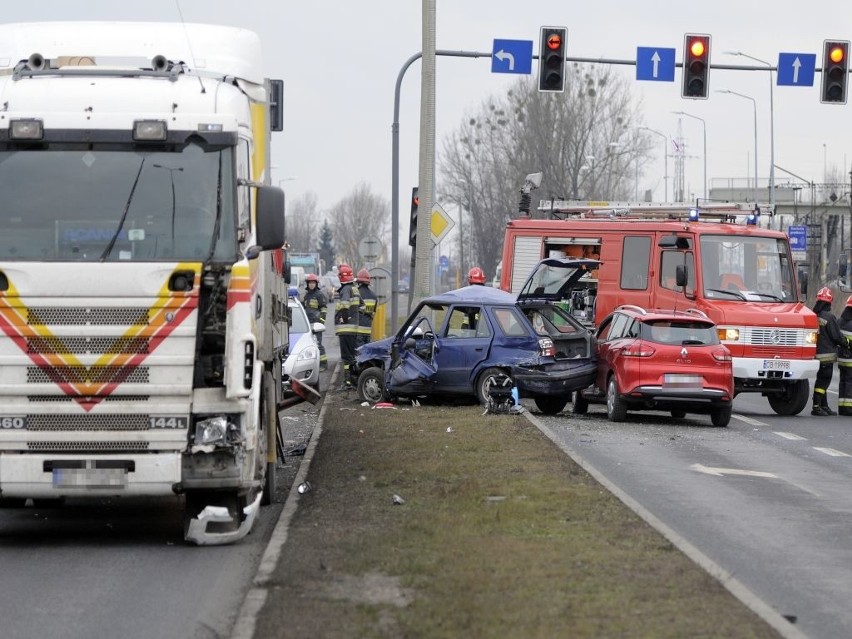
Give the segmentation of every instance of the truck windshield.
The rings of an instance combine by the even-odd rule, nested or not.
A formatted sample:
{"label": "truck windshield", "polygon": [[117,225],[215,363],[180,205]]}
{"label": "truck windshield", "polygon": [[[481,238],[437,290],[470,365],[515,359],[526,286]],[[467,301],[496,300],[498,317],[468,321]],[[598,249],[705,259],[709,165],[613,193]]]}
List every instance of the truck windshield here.
{"label": "truck windshield", "polygon": [[748,236],[723,236],[705,235],[700,238],[703,291],[705,298],[723,300],[757,302],[795,302],[792,268],[786,241],[780,238]]}
{"label": "truck windshield", "polygon": [[234,204],[232,149],[208,150],[192,143],[176,151],[152,151],[115,146],[104,148],[81,149],[79,145],[50,144],[35,150],[17,149],[0,151],[0,254],[1,261],[181,261],[234,260],[237,251]]}

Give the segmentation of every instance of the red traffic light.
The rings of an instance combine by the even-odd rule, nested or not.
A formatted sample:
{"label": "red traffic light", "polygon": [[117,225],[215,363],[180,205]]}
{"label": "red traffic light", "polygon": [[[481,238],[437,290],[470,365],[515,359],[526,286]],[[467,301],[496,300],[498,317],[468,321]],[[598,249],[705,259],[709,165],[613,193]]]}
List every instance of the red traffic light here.
{"label": "red traffic light", "polygon": [[553,51],[557,50],[561,47],[562,43],[562,39],[559,33],[551,33],[547,38],[546,44],[547,48]]}

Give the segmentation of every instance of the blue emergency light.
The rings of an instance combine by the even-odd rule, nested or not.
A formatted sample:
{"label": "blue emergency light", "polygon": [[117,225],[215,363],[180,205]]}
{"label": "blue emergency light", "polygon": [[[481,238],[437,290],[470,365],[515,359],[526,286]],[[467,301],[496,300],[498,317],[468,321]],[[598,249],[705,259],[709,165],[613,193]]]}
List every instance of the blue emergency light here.
{"label": "blue emergency light", "polygon": [[699,220],[699,209],[695,208],[691,208],[688,212],[688,220],[691,222],[695,222]]}

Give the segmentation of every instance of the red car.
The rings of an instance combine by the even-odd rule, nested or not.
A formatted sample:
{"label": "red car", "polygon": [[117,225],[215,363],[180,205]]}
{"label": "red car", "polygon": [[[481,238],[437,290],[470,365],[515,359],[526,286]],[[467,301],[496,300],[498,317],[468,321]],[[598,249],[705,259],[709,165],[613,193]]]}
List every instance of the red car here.
{"label": "red car", "polygon": [[720,342],[715,325],[704,313],[695,309],[680,311],[642,308],[631,304],[619,307],[601,322],[596,334],[597,340],[598,368],[595,386],[575,393],[573,409],[575,413],[586,413],[589,401],[606,401],[608,419],[615,422],[625,421],[628,411],[651,410],[669,411],[674,418],[682,418],[688,413],[710,414],[713,426],[726,427],[731,419],[734,385],[731,353]]}

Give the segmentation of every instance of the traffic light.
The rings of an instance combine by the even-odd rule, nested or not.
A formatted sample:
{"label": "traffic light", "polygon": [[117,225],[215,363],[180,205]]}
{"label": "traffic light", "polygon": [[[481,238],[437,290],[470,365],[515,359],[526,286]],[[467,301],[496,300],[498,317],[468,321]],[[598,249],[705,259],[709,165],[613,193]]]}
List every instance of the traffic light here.
{"label": "traffic light", "polygon": [[849,41],[831,41],[825,40],[824,45],[822,69],[821,98],[821,103],[831,103],[846,104],[847,96]]}
{"label": "traffic light", "polygon": [[567,29],[563,27],[541,27],[540,32],[539,63],[539,78],[538,91],[543,92],[563,92],[565,83],[565,58]]}
{"label": "traffic light", "polygon": [[410,215],[409,244],[412,248],[416,246],[417,234],[417,219],[419,203],[419,187],[413,187],[412,191]]}
{"label": "traffic light", "polygon": [[709,35],[695,34],[686,34],[684,40],[682,97],[694,99],[707,99],[708,94],[710,59],[710,50],[711,40]]}

